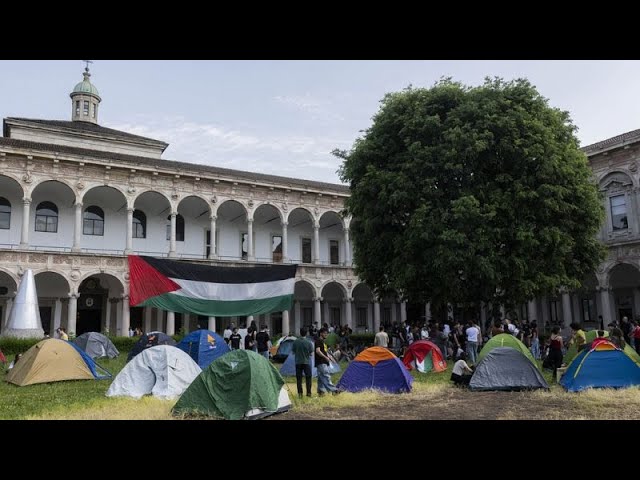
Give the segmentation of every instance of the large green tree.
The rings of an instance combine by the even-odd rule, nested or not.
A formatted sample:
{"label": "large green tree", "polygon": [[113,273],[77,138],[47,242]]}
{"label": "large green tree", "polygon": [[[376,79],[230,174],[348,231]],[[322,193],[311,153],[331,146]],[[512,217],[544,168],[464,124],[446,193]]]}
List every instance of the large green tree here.
{"label": "large green tree", "polygon": [[489,302],[514,305],[560,289],[578,287],[587,274],[594,271],[605,252],[596,237],[605,213],[585,155],[581,152],[569,114],[551,106],[527,80],[487,79],[482,86],[469,87],[445,78],[429,89],[411,88],[385,96],[371,126],[349,151],[333,151],[344,161],[340,174],[352,189],[345,211],[353,217],[351,228],[357,274],[380,295],[396,289],[413,301],[430,301],[434,304]]}

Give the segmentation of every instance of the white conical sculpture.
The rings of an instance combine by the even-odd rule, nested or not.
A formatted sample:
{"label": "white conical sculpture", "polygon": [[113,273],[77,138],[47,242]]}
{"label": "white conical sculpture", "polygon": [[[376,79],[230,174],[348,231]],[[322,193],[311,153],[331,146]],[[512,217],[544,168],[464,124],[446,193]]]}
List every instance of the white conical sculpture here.
{"label": "white conical sculpture", "polygon": [[17,292],[6,326],[2,333],[2,337],[29,338],[44,338],[44,333],[41,322],[34,276],[32,270],[28,269],[24,273]]}

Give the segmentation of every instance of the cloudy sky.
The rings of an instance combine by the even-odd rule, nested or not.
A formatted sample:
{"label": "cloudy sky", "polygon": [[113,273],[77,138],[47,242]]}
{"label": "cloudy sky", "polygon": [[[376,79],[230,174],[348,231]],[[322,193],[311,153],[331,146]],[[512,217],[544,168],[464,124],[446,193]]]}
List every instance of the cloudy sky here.
{"label": "cloudy sky", "polygon": [[[99,121],[101,125],[165,141],[171,144],[163,156],[167,159],[337,183],[339,160],[329,153],[335,148],[348,149],[364,129],[368,128],[384,94],[409,86],[428,87],[444,75],[470,85],[480,84],[485,76],[498,76],[508,79],[527,77],[549,101],[551,105],[569,111],[577,127],[579,139],[584,146],[640,127],[640,61],[234,61],[96,61],[91,65],[92,79],[102,98]],[[82,78],[83,62],[77,61],[0,61],[0,116],[70,120],[71,110],[68,94]]]}

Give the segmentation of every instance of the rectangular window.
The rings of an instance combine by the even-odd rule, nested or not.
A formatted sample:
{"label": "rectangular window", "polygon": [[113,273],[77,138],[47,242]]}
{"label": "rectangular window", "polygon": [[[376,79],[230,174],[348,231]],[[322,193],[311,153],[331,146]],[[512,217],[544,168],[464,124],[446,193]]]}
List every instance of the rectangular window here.
{"label": "rectangular window", "polygon": [[611,213],[613,230],[624,230],[628,228],[628,222],[627,215],[626,202],[625,195],[619,195],[610,197]]}
{"label": "rectangular window", "polygon": [[248,233],[241,233],[241,258],[245,261],[248,257]]}
{"label": "rectangular window", "polygon": [[89,101],[84,101],[83,104],[83,113],[85,116],[89,116]]}
{"label": "rectangular window", "polygon": [[11,215],[10,211],[6,212],[0,211],[0,229],[10,229],[10,221]]}
{"label": "rectangular window", "polygon": [[313,319],[313,309],[310,307],[303,307],[302,310],[302,314],[303,326],[308,327],[312,325]]}
{"label": "rectangular window", "polygon": [[549,302],[550,310],[550,320],[551,324],[555,324],[559,323],[558,306],[559,301],[553,300]]}
{"label": "rectangular window", "polygon": [[84,219],[83,226],[83,235],[103,236],[104,232],[104,220],[88,219]]}
{"label": "rectangular window", "polygon": [[145,235],[144,226],[139,222],[135,222],[134,220],[133,227],[133,233],[132,231],[133,238],[138,238],[142,239],[146,238]]}
{"label": "rectangular window", "polygon": [[391,308],[389,307],[385,307],[383,308],[382,309],[382,317],[381,319],[382,325],[388,326],[386,325],[391,325]]}
{"label": "rectangular window", "polygon": [[57,233],[58,217],[54,216],[40,215],[36,215],[35,224],[35,231],[42,232],[53,233]]}
{"label": "rectangular window", "polygon": [[274,263],[278,263],[282,262],[282,236],[272,236],[272,260]]}
{"label": "rectangular window", "polygon": [[594,303],[592,299],[583,299],[582,302],[583,318],[583,322],[590,322],[595,321],[593,317],[594,307]]}
{"label": "rectangular window", "polygon": [[75,112],[76,116],[79,116],[80,114],[80,102],[78,99],[75,103]]}
{"label": "rectangular window", "polygon": [[338,265],[339,263],[339,241],[337,240],[330,240],[329,243],[330,252],[329,258],[330,256],[330,264],[334,265]]}
{"label": "rectangular window", "polygon": [[311,246],[311,239],[309,238],[301,238],[302,254],[302,263],[311,263],[312,261]]}
{"label": "rectangular window", "polygon": [[357,321],[356,326],[360,328],[366,328],[368,327],[367,320],[367,310],[369,310],[365,307],[359,307],[361,308],[357,308]]}
{"label": "rectangular window", "polygon": [[336,325],[341,325],[341,309],[338,307],[332,307],[330,311],[331,317],[331,324]]}

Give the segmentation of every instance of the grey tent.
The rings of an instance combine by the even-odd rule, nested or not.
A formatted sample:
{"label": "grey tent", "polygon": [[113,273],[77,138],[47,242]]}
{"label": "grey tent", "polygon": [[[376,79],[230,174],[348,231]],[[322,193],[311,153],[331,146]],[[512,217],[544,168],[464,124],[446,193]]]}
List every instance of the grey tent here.
{"label": "grey tent", "polygon": [[469,384],[469,388],[476,391],[489,390],[510,390],[549,389],[548,385],[542,376],[538,368],[524,355],[519,351],[510,347],[496,347],[491,350],[477,366]]}
{"label": "grey tent", "polygon": [[147,394],[166,399],[173,398],[180,396],[201,372],[200,367],[183,351],[173,346],[159,345],[144,350],[125,366],[116,377],[107,392],[105,396],[126,396],[139,398]]}
{"label": "grey tent", "polygon": [[119,352],[112,342],[103,334],[96,332],[87,332],[77,337],[73,342],[84,351],[93,359],[108,357],[109,358],[114,358],[118,356]]}

